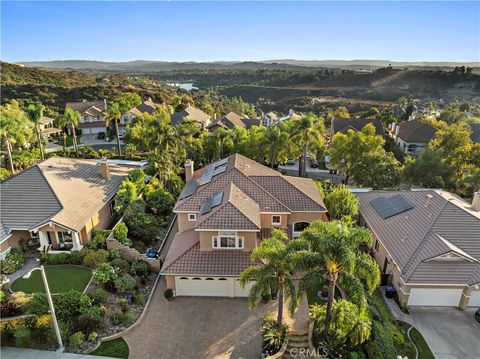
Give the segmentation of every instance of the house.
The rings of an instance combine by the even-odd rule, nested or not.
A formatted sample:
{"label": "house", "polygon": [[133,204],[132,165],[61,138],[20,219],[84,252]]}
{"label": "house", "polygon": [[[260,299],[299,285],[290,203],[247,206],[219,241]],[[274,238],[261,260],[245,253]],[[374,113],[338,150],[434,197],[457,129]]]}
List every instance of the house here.
{"label": "house", "polygon": [[293,109],[290,109],[287,115],[284,116],[278,119],[279,120],[275,122],[272,124],[276,124],[281,123],[287,121],[291,119],[299,119],[301,116],[299,114],[295,113]]}
{"label": "house", "polygon": [[355,194],[359,200],[360,218],[359,223],[366,226],[372,233],[375,242],[372,251],[381,270],[383,284],[391,284],[396,288],[400,303],[410,306],[449,306],[463,308],[480,307],[480,192],[476,192],[472,205],[455,195],[441,190],[410,190],[408,191],[368,191]]}
{"label": "house", "polygon": [[42,116],[39,122],[40,132],[43,136],[47,137],[49,140],[54,138],[59,139],[61,130],[55,127],[54,126],[54,120],[55,119],[44,116]]}
{"label": "house", "polygon": [[332,138],[334,134],[339,133],[346,134],[348,130],[360,131],[368,124],[372,124],[375,128],[375,134],[384,137],[385,134],[382,122],[380,118],[366,119],[355,119],[337,118],[333,118],[331,122],[330,131],[330,135]]}
{"label": "house", "polygon": [[432,126],[426,123],[423,123],[417,120],[413,120],[409,121],[406,121],[399,124],[393,123],[391,124],[390,135],[398,146],[406,153],[413,154],[419,153],[427,148],[428,144],[435,136],[437,130]]}
{"label": "house", "polygon": [[71,108],[76,111],[80,113],[81,118],[78,127],[82,132],[82,134],[96,134],[100,132],[106,132],[106,118],[107,104],[105,99],[100,101],[94,101],[86,102],[88,101],[76,102],[66,102],[66,108]]}
{"label": "house", "polygon": [[174,125],[179,125],[183,119],[187,119],[195,121],[203,128],[201,129],[206,129],[210,123],[211,116],[207,114],[201,110],[194,107],[188,104],[186,108],[179,112],[173,113],[171,116],[171,123]]}
{"label": "house", "polygon": [[233,112],[231,112],[226,115],[222,116],[219,120],[214,120],[208,127],[208,131],[212,132],[220,128],[223,128],[227,130],[236,127],[247,129],[255,125],[260,125],[260,120],[255,119],[251,119],[247,117],[243,117]]}
{"label": "house", "polygon": [[249,286],[242,288],[239,283],[239,274],[250,265],[251,251],[258,246],[262,239],[270,235],[272,228],[279,228],[285,230],[290,238],[297,237],[312,222],[319,219],[326,220],[326,208],[311,179],[284,176],[276,171],[238,154],[234,154],[198,170],[193,171],[193,162],[189,160],[185,163],[186,177],[186,185],[173,209],[177,215],[178,229],[167,254],[161,272],[166,278],[168,287],[174,290],[177,296],[210,296],[243,297],[248,296]]}
{"label": "house", "polygon": [[261,122],[263,126],[268,127],[274,123],[278,121],[278,117],[273,111],[261,116]]}
{"label": "house", "polygon": [[154,102],[153,102],[150,97],[149,99],[145,101],[139,105],[133,108],[127,112],[123,114],[120,120],[120,126],[125,126],[130,123],[135,118],[143,115],[146,113],[150,115],[155,112],[158,107],[160,105]]}
{"label": "house", "polygon": [[52,251],[79,251],[91,238],[92,229],[105,229],[111,224],[113,213],[113,203],[115,195],[122,181],[132,169],[142,165],[142,162],[73,159],[69,158],[52,157],[2,182],[0,188],[1,217],[0,226],[0,251],[2,259],[13,247],[19,247],[21,238],[34,247],[42,248],[49,245]]}

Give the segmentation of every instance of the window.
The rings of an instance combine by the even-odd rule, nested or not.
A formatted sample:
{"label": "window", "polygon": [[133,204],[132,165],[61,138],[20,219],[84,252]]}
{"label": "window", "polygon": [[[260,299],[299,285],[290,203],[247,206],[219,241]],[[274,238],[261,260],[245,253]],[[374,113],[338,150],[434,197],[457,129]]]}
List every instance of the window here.
{"label": "window", "polygon": [[60,245],[66,244],[67,243],[71,243],[73,242],[72,233],[69,234],[68,232],[56,232],[57,234]]}
{"label": "window", "polygon": [[379,252],[380,245],[378,239],[376,239],[375,242],[374,247],[376,252]]}
{"label": "window", "polygon": [[38,236],[38,230],[37,232],[33,231],[30,231],[30,237],[33,238],[38,238],[39,234]]}
{"label": "window", "polygon": [[212,248],[227,248],[238,249],[243,248],[244,244],[244,238],[237,235],[235,231],[219,231],[218,236],[212,237]]}
{"label": "window", "polygon": [[196,221],[196,214],[194,213],[189,213],[188,216],[188,221]]}
{"label": "window", "polygon": [[281,223],[281,216],[279,215],[273,215],[272,218],[272,225],[280,225]]}

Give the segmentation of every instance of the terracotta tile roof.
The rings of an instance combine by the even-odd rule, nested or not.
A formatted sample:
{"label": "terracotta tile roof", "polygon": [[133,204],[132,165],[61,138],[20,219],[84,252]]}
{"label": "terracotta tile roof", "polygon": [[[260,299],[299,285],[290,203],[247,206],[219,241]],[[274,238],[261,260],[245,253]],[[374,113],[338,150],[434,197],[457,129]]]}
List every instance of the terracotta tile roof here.
{"label": "terracotta tile roof", "polygon": [[[166,260],[161,270],[161,274],[190,275],[229,276],[237,276],[250,265],[250,253],[242,250],[228,249],[201,251],[197,232],[191,230],[175,234],[171,247],[167,254]],[[189,243],[181,243],[187,241]]]}
{"label": "terracotta tile roof", "polygon": [[66,108],[71,108],[76,111],[83,115],[89,111],[93,111],[94,113],[98,113],[98,112],[102,113],[106,112],[107,108],[106,100],[102,100],[100,101],[71,102],[67,102],[66,104]]}
{"label": "terracotta tile roof", "polygon": [[[360,203],[360,213],[372,231],[385,247],[401,270],[403,279],[409,283],[464,284],[472,285],[480,282],[480,213],[472,210],[455,196],[446,192],[438,190],[423,190],[421,191],[372,191],[364,193],[356,193]],[[383,197],[389,198],[400,194],[414,206],[412,209],[385,219],[381,217],[371,204],[372,199]]]}
{"label": "terracotta tile roof", "polygon": [[416,120],[409,121],[403,122],[399,125],[399,130],[398,137],[407,142],[423,142],[427,143],[434,138],[436,133],[436,129],[432,126],[421,122]]}
{"label": "terracotta tile roof", "polygon": [[150,100],[147,100],[130,110],[128,111],[131,113],[137,116],[141,116],[145,113],[152,114],[156,110],[159,105],[154,102]]}
{"label": "terracotta tile roof", "polygon": [[190,119],[196,121],[205,125],[210,121],[211,116],[207,114],[201,110],[196,108],[192,106],[190,106],[179,112],[177,112],[171,115],[171,123],[175,125],[180,124],[183,118]]}
{"label": "terracotta tile roof", "polygon": [[336,133],[347,133],[348,130],[360,131],[368,124],[373,124],[375,128],[376,135],[384,136],[385,135],[384,131],[383,124],[380,118],[368,119],[355,119],[333,118],[330,131],[332,136]]}

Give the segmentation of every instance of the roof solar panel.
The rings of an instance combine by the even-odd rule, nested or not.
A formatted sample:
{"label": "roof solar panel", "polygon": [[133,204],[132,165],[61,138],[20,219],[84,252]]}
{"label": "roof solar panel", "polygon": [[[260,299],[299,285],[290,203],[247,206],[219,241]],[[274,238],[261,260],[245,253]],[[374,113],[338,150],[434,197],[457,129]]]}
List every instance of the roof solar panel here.
{"label": "roof solar panel", "polygon": [[222,159],[216,162],[215,163],[215,167],[222,166],[222,165],[226,165],[228,162],[228,157],[223,159]]}
{"label": "roof solar panel", "polygon": [[227,165],[220,165],[222,166],[215,167],[213,174],[213,176],[215,176],[226,171],[227,167]]}
{"label": "roof solar panel", "polygon": [[213,198],[212,199],[212,207],[214,207],[220,205],[222,201],[223,197],[223,192],[218,192],[220,193],[215,194]]}
{"label": "roof solar panel", "polygon": [[399,194],[392,197],[386,198],[388,197],[379,197],[371,201],[370,202],[380,216],[384,219],[391,217],[406,211],[415,207],[405,198]]}
{"label": "roof solar panel", "polygon": [[204,172],[198,182],[199,187],[200,186],[210,182],[214,172],[215,168],[215,167],[211,165],[207,165],[209,166],[206,166]]}
{"label": "roof solar panel", "polygon": [[198,186],[197,182],[195,181],[189,181],[191,182],[187,182],[186,186],[185,186],[180,195],[180,199],[182,199],[190,196],[194,194],[195,193]]}
{"label": "roof solar panel", "polygon": [[210,212],[212,208],[213,208],[221,204],[223,197],[223,192],[218,192],[212,197],[207,199],[202,205],[200,212],[202,215]]}

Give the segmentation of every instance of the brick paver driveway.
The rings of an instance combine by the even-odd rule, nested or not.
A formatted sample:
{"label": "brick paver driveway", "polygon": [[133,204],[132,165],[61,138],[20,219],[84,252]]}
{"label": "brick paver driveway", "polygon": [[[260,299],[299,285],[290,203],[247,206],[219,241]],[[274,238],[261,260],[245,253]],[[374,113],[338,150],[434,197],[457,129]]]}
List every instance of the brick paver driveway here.
{"label": "brick paver driveway", "polygon": [[162,278],[154,294],[147,314],[140,325],[124,337],[130,348],[130,358],[137,359],[156,358],[154,359],[171,358],[199,359],[204,358],[242,358],[255,359],[261,357],[261,323],[262,317],[266,312],[275,310],[275,303],[271,302],[267,305],[262,304],[254,311],[249,311],[246,299],[228,298],[179,297],[169,302],[163,296],[166,281]]}

